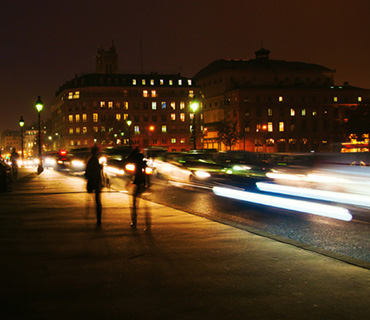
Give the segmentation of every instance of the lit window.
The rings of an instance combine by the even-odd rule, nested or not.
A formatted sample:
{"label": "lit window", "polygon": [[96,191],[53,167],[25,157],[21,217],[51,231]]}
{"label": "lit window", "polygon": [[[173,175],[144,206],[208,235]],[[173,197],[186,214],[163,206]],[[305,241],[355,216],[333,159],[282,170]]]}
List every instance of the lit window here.
{"label": "lit window", "polygon": [[171,138],[171,143],[174,144],[176,143],[176,138]]}
{"label": "lit window", "polygon": [[180,103],[180,109],[185,109],[185,103],[186,102],[182,101]]}
{"label": "lit window", "polygon": [[171,110],[175,110],[176,106],[176,104],[173,100],[170,105],[171,106]]}
{"label": "lit window", "polygon": [[166,108],[166,102],[161,102],[161,106],[163,110],[164,109]]}
{"label": "lit window", "polygon": [[109,109],[113,109],[113,102],[111,101],[108,102],[108,107]]}
{"label": "lit window", "polygon": [[80,122],[80,116],[81,115],[77,114],[75,116],[76,123]]}
{"label": "lit window", "polygon": [[119,121],[121,120],[121,114],[116,114],[116,120]]}
{"label": "lit window", "polygon": [[272,116],[273,115],[272,110],[272,108],[268,108],[268,116]]}
{"label": "lit window", "polygon": [[295,109],[291,108],[290,110],[290,114],[291,116],[295,116]]}
{"label": "lit window", "polygon": [[151,78],[150,83],[152,86],[156,83],[154,83],[154,79],[152,79]]}
{"label": "lit window", "polygon": [[74,94],[73,98],[75,99],[79,99],[80,95],[80,92],[78,91],[77,90]]}
{"label": "lit window", "polygon": [[162,79],[160,79],[160,85],[164,85],[164,80]]}
{"label": "lit window", "polygon": [[283,97],[281,96],[280,95],[278,99],[280,103],[281,102],[283,101]]}
{"label": "lit window", "polygon": [[143,90],[143,97],[148,98],[149,96],[148,90]]}
{"label": "lit window", "polygon": [[188,79],[188,85],[191,86],[192,84],[192,80],[190,79]]}
{"label": "lit window", "polygon": [[313,111],[312,114],[312,116],[317,116],[317,111]]}
{"label": "lit window", "polygon": [[116,102],[116,106],[119,110],[121,105],[120,102]]}
{"label": "lit window", "polygon": [[167,131],[167,126],[166,125],[162,125],[161,129],[162,133],[166,133]]}
{"label": "lit window", "polygon": [[105,107],[105,101],[101,101],[100,103],[100,107],[103,108]]}
{"label": "lit window", "polygon": [[73,128],[69,128],[69,134],[73,134]]}
{"label": "lit window", "polygon": [[185,113],[180,113],[180,120],[183,122],[185,122]]}
{"label": "lit window", "polygon": [[105,126],[102,126],[101,128],[101,132],[105,132],[106,131]]}
{"label": "lit window", "polygon": [[279,130],[280,132],[284,132],[284,122],[279,122]]}
{"label": "lit window", "polygon": [[173,80],[170,79],[169,81],[169,85],[172,86],[173,84]]}
{"label": "lit window", "polygon": [[306,109],[304,109],[306,108],[302,109],[301,115],[304,116],[306,116]]}
{"label": "lit window", "polygon": [[88,143],[88,141],[86,140],[84,140],[84,145],[87,145]]}
{"label": "lit window", "polygon": [[129,105],[128,101],[124,101],[124,109],[127,110],[128,110],[129,106]]}
{"label": "lit window", "polygon": [[156,90],[152,90],[151,93],[152,98],[153,97],[157,97],[157,95]]}
{"label": "lit window", "polygon": [[74,141],[72,140],[70,140],[70,146],[74,146]]}
{"label": "lit window", "polygon": [[73,123],[73,115],[69,115],[68,120],[69,118],[69,123]]}
{"label": "lit window", "polygon": [[83,122],[87,122],[87,114],[83,114],[82,116],[82,120]]}
{"label": "lit window", "polygon": [[83,133],[87,133],[87,127],[83,127]]}
{"label": "lit window", "polygon": [[333,97],[333,101],[336,102],[338,102],[338,97]]}
{"label": "lit window", "polygon": [[173,113],[171,115],[171,121],[175,121],[176,119],[176,115],[177,114]]}
{"label": "lit window", "polygon": [[156,102],[152,102],[152,110],[156,110],[157,108],[157,103]]}
{"label": "lit window", "polygon": [[68,99],[73,99],[73,92],[69,92],[68,97]]}
{"label": "lit window", "polygon": [[358,102],[362,102],[362,97],[360,95],[358,98]]}
{"label": "lit window", "polygon": [[187,141],[186,140],[185,138],[181,138],[180,141],[181,144],[183,144]]}
{"label": "lit window", "polygon": [[132,79],[132,83],[133,85],[137,85],[137,80],[136,79]]}
{"label": "lit window", "polygon": [[124,120],[128,120],[129,119],[129,115],[128,114],[124,114]]}
{"label": "lit window", "polygon": [[137,135],[138,134],[140,133],[140,129],[139,126],[134,126],[134,131]]}
{"label": "lit window", "polygon": [[96,126],[93,127],[94,132],[98,132],[98,127]]}
{"label": "lit window", "polygon": [[77,127],[76,129],[76,133],[80,133],[80,127]]}
{"label": "lit window", "polygon": [[256,127],[256,132],[259,132],[261,130],[262,126],[261,124],[257,124]]}
{"label": "lit window", "polygon": [[189,97],[192,98],[194,97],[194,91],[193,90],[189,90]]}
{"label": "lit window", "polygon": [[273,122],[268,122],[268,132],[273,132]]}
{"label": "lit window", "polygon": [[178,85],[181,86],[182,86],[182,79],[179,79],[178,81]]}
{"label": "lit window", "polygon": [[98,113],[93,113],[93,122],[98,122]]}

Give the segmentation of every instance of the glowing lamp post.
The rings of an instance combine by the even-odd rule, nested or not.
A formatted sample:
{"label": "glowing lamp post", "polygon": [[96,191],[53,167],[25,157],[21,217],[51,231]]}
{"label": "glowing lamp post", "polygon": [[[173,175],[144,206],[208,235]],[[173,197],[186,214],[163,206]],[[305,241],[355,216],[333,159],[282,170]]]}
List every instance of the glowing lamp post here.
{"label": "glowing lamp post", "polygon": [[35,104],[35,106],[38,112],[38,135],[39,153],[39,162],[38,166],[37,173],[40,174],[43,172],[42,157],[41,135],[41,119],[40,115],[43,108],[43,104],[39,95],[38,98]]}
{"label": "glowing lamp post", "polygon": [[21,117],[19,121],[19,124],[21,128],[21,154],[22,166],[24,162],[24,151],[23,147],[24,149],[23,142],[23,127],[25,123],[22,116]]}
{"label": "glowing lamp post", "polygon": [[192,127],[193,149],[196,150],[196,113],[199,107],[199,102],[195,101],[193,101],[192,103],[191,101],[190,107],[193,112],[193,122]]}
{"label": "glowing lamp post", "polygon": [[132,122],[129,118],[126,122],[128,127],[128,138],[129,146],[131,146],[130,133],[130,127],[132,123]]}

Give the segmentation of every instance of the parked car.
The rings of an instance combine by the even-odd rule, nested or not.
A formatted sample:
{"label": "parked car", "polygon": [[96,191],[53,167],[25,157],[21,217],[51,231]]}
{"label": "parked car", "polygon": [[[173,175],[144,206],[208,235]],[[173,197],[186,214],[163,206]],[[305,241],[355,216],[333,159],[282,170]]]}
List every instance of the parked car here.
{"label": "parked car", "polygon": [[12,187],[12,170],[11,166],[6,163],[1,159],[0,160],[0,191],[2,192],[6,192],[11,191]]}

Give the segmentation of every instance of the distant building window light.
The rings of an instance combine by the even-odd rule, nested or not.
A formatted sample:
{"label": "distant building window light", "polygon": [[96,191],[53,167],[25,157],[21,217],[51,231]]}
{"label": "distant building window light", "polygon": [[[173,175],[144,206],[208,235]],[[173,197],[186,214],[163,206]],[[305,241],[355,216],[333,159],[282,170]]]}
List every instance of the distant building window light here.
{"label": "distant building window light", "polygon": [[164,80],[162,79],[160,79],[160,85],[164,85]]}
{"label": "distant building window light", "polygon": [[137,135],[138,134],[140,133],[140,129],[139,126],[134,126],[134,131]]}
{"label": "distant building window light", "polygon": [[163,110],[164,109],[166,108],[166,102],[161,102],[161,106]]}
{"label": "distant building window light", "polygon": [[180,113],[180,118],[181,122],[185,122],[185,113]]}
{"label": "distant building window light", "polygon": [[87,133],[87,127],[83,127],[83,133]]}
{"label": "distant building window light", "polygon": [[149,96],[148,90],[143,90],[143,96],[144,98],[148,98]]}
{"label": "distant building window light", "polygon": [[180,107],[181,111],[183,109],[185,109],[185,103],[186,102],[182,101],[180,103]]}
{"label": "distant building window light", "polygon": [[283,96],[279,96],[279,99],[278,97],[279,102],[283,102]]}
{"label": "distant building window light", "polygon": [[100,107],[103,108],[105,107],[105,101],[101,101],[100,103]]}
{"label": "distant building window light", "polygon": [[362,102],[362,97],[360,95],[358,98],[358,102]]}
{"label": "distant building window light", "polygon": [[124,120],[128,120],[129,116],[128,114],[124,114]]}
{"label": "distant building window light", "polygon": [[191,86],[192,84],[192,80],[190,79],[188,79],[188,85]]}
{"label": "distant building window light", "polygon": [[87,114],[83,114],[82,116],[82,120],[83,122],[87,122]]}
{"label": "distant building window light", "polygon": [[273,122],[268,122],[268,132],[273,132]]}
{"label": "distant building window light", "polygon": [[167,126],[166,125],[162,125],[161,129],[162,133],[166,133],[167,131]]}
{"label": "distant building window light", "polygon": [[268,108],[268,116],[272,116],[273,115],[272,108]]}
{"label": "distant building window light", "polygon": [[93,122],[98,122],[98,113],[93,113]]}
{"label": "distant building window light", "polygon": [[98,127],[96,126],[93,127],[94,132],[98,132]]}
{"label": "distant building window light", "polygon": [[69,115],[68,120],[69,118],[69,123],[73,123],[73,115]]}
{"label": "distant building window light", "polygon": [[137,85],[137,80],[136,79],[132,79],[132,83],[133,85]]}
{"label": "distant building window light", "polygon": [[127,110],[128,110],[129,106],[129,105],[128,101],[124,101],[124,109]]}
{"label": "distant building window light", "polygon": [[176,104],[173,100],[170,104],[171,108],[171,110],[175,110],[176,106]]}
{"label": "distant building window light", "polygon": [[279,132],[284,132],[284,122],[279,122]]}
{"label": "distant building window light", "polygon": [[312,114],[312,116],[317,116],[317,111],[313,111]]}
{"label": "distant building window light", "polygon": [[173,80],[171,78],[169,81],[169,85],[172,86],[173,84]]}
{"label": "distant building window light", "polygon": [[69,92],[68,99],[73,99],[73,92]]}
{"label": "distant building window light", "polygon": [[156,90],[152,90],[151,93],[152,98],[153,97],[157,97],[157,93]]}
{"label": "distant building window light", "polygon": [[78,91],[77,90],[74,94],[73,98],[75,99],[79,99],[80,95],[80,92]]}
{"label": "distant building window light", "polygon": [[338,97],[333,97],[333,101],[336,102],[338,102]]}
{"label": "distant building window light", "polygon": [[144,79],[142,79],[142,85],[145,85],[146,84],[146,80]]}
{"label": "distant building window light", "polygon": [[113,109],[113,102],[111,101],[108,102],[108,107],[109,109]]}
{"label": "distant building window light", "polygon": [[157,108],[157,104],[154,100],[152,103],[152,110],[156,110]]}
{"label": "distant building window light", "polygon": [[151,79],[150,82],[151,85],[153,86],[155,84],[154,79]]}
{"label": "distant building window light", "polygon": [[73,134],[73,128],[69,128],[69,134]]}
{"label": "distant building window light", "polygon": [[178,85],[181,86],[182,86],[182,79],[179,79],[178,81]]}
{"label": "distant building window light", "polygon": [[290,110],[290,114],[291,116],[295,116],[295,109],[291,108]]}
{"label": "distant building window light", "polygon": [[77,127],[76,129],[76,133],[80,133],[80,127]]}
{"label": "distant building window light", "polygon": [[301,114],[302,116],[306,116],[306,110],[307,109],[303,108]]}
{"label": "distant building window light", "polygon": [[175,113],[171,113],[171,121],[175,121],[176,119],[176,114]]}
{"label": "distant building window light", "polygon": [[70,140],[70,146],[74,146],[74,141],[72,140]]}
{"label": "distant building window light", "polygon": [[80,115],[78,114],[75,115],[76,123],[79,122],[80,122]]}
{"label": "distant building window light", "polygon": [[181,144],[183,144],[187,141],[186,140],[185,138],[181,138],[180,141]]}
{"label": "distant building window light", "polygon": [[121,120],[121,114],[116,114],[116,120],[119,121]]}
{"label": "distant building window light", "polygon": [[171,143],[174,144],[176,143],[176,138],[171,138]]}
{"label": "distant building window light", "polygon": [[194,97],[194,91],[193,90],[189,90],[189,97],[192,98]]}

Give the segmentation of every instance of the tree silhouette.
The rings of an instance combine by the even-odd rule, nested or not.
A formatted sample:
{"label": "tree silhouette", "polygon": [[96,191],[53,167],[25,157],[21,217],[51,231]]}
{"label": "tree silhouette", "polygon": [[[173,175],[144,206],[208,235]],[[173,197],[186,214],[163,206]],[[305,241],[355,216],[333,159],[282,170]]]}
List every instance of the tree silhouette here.
{"label": "tree silhouette", "polygon": [[241,134],[239,130],[237,122],[234,122],[225,120],[221,122],[220,121],[218,128],[218,136],[220,141],[231,150],[234,145],[240,140],[241,136]]}

